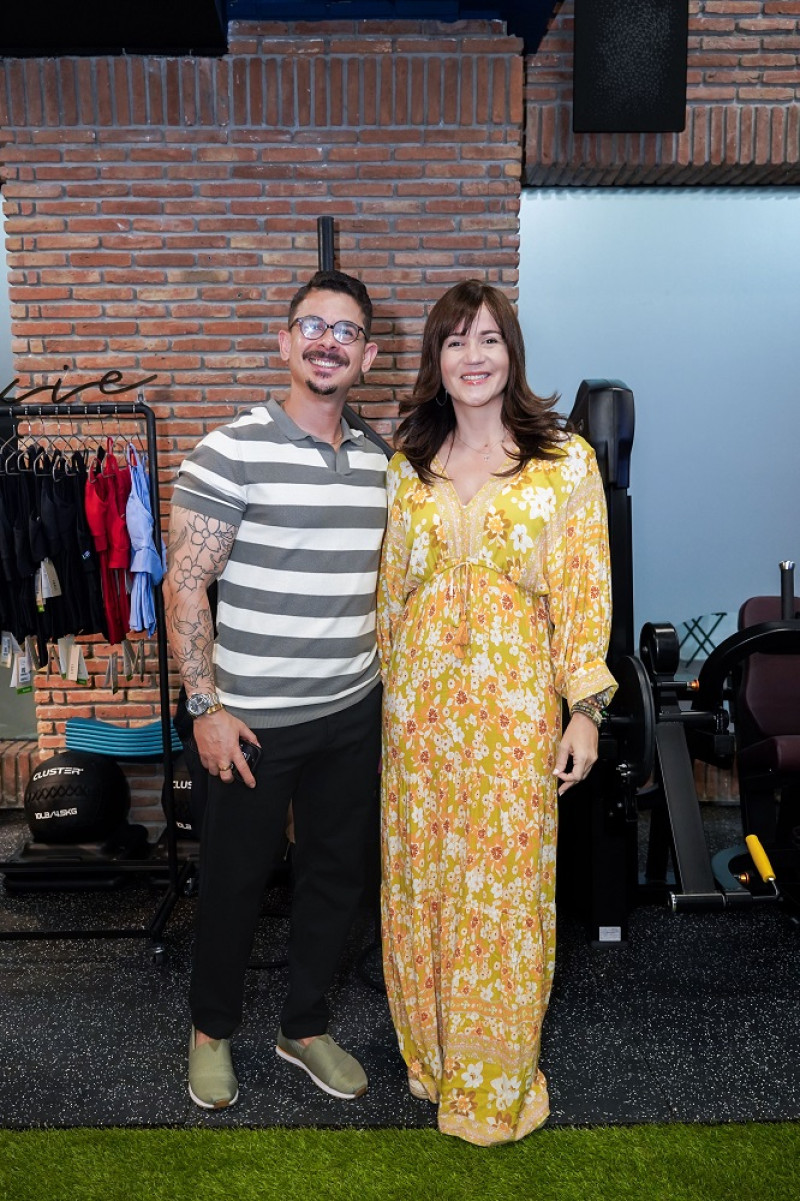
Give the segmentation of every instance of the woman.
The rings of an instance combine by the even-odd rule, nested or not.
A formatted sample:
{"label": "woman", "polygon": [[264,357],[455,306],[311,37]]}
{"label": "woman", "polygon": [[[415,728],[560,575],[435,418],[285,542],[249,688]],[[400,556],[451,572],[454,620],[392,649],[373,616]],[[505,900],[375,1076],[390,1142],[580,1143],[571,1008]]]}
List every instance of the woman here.
{"label": "woman", "polygon": [[[565,434],[562,422],[526,384],[523,340],[512,305],[498,290],[472,279],[450,289],[431,310],[424,332],[420,371],[398,432],[399,448],[389,467],[390,515],[379,582],[379,642],[385,679],[383,777],[383,921],[385,974],[391,1009],[413,1096],[438,1102],[439,1129],[481,1145],[519,1139],[547,1120],[547,1085],[538,1067],[540,1038],[554,967],[556,799],[585,776],[596,758],[599,717],[615,686],[604,660],[609,630],[610,598],[605,502],[593,452],[582,439]],[[560,744],[562,697],[572,713]]]}

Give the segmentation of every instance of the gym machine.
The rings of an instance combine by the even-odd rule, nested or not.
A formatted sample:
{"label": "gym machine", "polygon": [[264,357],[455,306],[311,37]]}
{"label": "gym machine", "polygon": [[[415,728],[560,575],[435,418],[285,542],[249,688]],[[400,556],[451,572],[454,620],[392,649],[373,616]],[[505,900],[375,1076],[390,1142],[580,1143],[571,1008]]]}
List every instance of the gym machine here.
{"label": "gym machine", "polygon": [[[749,625],[724,640],[711,652],[695,681],[680,683],[675,678],[679,658],[677,633],[672,625],[644,625],[639,650],[651,683],[655,714],[654,804],[652,808],[647,859],[642,886],[648,893],[663,894],[674,912],[744,906],[779,899],[776,887],[759,887],[751,860],[753,835],[768,839],[773,835],[766,826],[761,830],[754,814],[743,805],[743,821],[749,842],[709,857],[694,782],[693,761],[697,759],[721,768],[731,768],[738,743],[731,731],[728,704],[736,705],[735,683],[753,656],[792,656],[800,654],[800,621],[795,615],[792,563],[781,564],[783,602],[780,618]],[[666,871],[671,858],[672,876]]]}
{"label": "gym machine", "polygon": [[[674,625],[648,622],[641,630],[638,655],[633,653],[632,543],[629,468],[634,428],[633,395],[620,380],[584,380],[580,386],[570,418],[573,427],[594,447],[606,494],[611,552],[613,613],[608,662],[619,686],[600,731],[599,758],[587,780],[570,792],[559,808],[558,903],[579,916],[593,945],[622,944],[628,937],[628,917],[635,905],[649,901],[667,902],[675,912],[745,906],[793,895],[792,882],[779,889],[771,864],[755,844],[738,846],[710,857],[694,780],[694,759],[729,769],[736,753],[736,739],[730,725],[731,685],[753,656],[800,654],[800,626],[793,591],[793,564],[782,564],[780,619],[759,620],[726,639],[710,655],[695,681],[678,680],[679,640]],[[651,810],[647,863],[639,878],[638,826],[641,809]]]}

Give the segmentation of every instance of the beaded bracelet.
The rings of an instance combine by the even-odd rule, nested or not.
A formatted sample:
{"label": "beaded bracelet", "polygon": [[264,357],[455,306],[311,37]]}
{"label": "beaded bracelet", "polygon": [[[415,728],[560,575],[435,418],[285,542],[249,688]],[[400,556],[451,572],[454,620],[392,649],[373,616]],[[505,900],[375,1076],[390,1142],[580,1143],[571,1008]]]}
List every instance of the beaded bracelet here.
{"label": "beaded bracelet", "polygon": [[597,728],[601,726],[603,719],[603,713],[601,709],[587,700],[579,700],[572,705],[571,714],[580,713],[587,717],[594,723]]}

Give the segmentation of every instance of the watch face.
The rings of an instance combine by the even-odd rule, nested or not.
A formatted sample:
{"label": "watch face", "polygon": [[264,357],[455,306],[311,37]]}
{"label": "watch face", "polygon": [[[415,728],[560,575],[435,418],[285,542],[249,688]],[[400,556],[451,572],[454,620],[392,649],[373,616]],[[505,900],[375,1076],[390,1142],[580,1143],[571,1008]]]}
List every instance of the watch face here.
{"label": "watch face", "polygon": [[193,694],[187,698],[186,705],[187,710],[192,717],[197,717],[201,716],[213,705],[217,703],[217,699],[213,694],[203,693]]}

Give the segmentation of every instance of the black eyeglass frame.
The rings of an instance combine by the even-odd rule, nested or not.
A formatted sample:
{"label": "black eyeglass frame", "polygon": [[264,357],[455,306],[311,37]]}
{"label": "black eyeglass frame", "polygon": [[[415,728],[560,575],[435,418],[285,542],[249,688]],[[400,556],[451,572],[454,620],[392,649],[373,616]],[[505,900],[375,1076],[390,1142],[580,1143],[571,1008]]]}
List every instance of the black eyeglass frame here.
{"label": "black eyeglass frame", "polygon": [[[342,319],[334,323],[326,323],[323,318],[312,314],[307,314],[296,318],[289,325],[290,330],[296,325],[300,325],[303,336],[308,340],[314,341],[322,338],[328,329],[332,329],[335,340],[343,345],[349,345],[357,341],[359,333],[363,334],[366,344],[367,340],[366,329],[351,320]],[[311,320],[319,322],[325,327],[315,335],[309,336],[302,327],[302,322]],[[346,326],[356,329],[357,333],[349,342],[338,337],[336,331],[337,326]]]}

